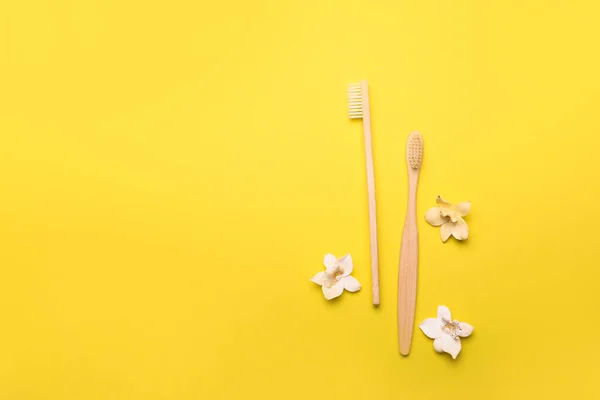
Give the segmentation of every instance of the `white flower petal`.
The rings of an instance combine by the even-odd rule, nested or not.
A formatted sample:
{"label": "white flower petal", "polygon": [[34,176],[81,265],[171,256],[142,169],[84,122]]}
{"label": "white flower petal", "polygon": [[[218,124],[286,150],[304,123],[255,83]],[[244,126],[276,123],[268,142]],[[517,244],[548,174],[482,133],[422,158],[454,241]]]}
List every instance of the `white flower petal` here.
{"label": "white flower petal", "polygon": [[357,279],[351,276],[347,276],[342,279],[342,281],[343,285],[346,290],[350,292],[355,292],[361,289],[361,286]]}
{"label": "white flower petal", "polygon": [[438,195],[436,199],[436,203],[437,203],[439,207],[446,208],[451,208],[452,206],[452,204],[446,201],[439,195]]}
{"label": "white flower petal", "polygon": [[425,216],[426,221],[431,225],[434,226],[438,226],[442,225],[449,220],[447,218],[443,216],[442,216],[440,207],[434,207],[427,211],[427,212]]}
{"label": "white flower petal", "polygon": [[451,224],[451,230],[452,234],[455,238],[459,240],[463,240],[468,239],[468,236],[469,232],[467,223],[462,218],[462,217],[458,217],[458,219],[456,223]]}
{"label": "white flower petal", "polygon": [[469,324],[464,322],[460,322],[459,324],[461,331],[462,332],[458,335],[461,337],[467,337],[471,335],[474,329],[474,327]]}
{"label": "white flower petal", "polygon": [[470,202],[462,202],[455,205],[455,209],[458,213],[458,215],[462,217],[468,215],[470,211],[471,206]]}
{"label": "white flower petal", "polygon": [[343,293],[344,287],[343,283],[341,282],[336,282],[335,284],[328,288],[326,284],[322,286],[322,290],[324,295],[327,300],[330,300],[339,296]]}
{"label": "white flower petal", "polygon": [[419,326],[420,328],[426,336],[432,339],[436,339],[441,337],[443,333],[442,333],[440,320],[436,318],[426,318]]}
{"label": "white flower petal", "polygon": [[337,259],[336,258],[334,255],[330,254],[326,254],[324,257],[324,266],[329,270],[335,268]]}
{"label": "white flower petal", "polygon": [[445,318],[449,320],[451,320],[451,313],[449,309],[444,305],[440,305],[438,308],[437,313],[437,317],[440,321],[443,318]]}
{"label": "white flower petal", "polygon": [[440,231],[441,236],[443,243],[444,241],[445,243],[452,234],[452,225],[454,225],[450,222],[449,222],[442,224]]}
{"label": "white flower petal", "polygon": [[311,281],[319,285],[323,285],[325,283],[326,277],[326,276],[325,272],[321,271],[311,278]]}
{"label": "white flower petal", "polygon": [[439,353],[441,353],[443,352],[442,343],[442,339],[440,338],[436,338],[433,343],[434,347],[434,350]]}
{"label": "white flower petal", "polygon": [[454,339],[449,335],[444,334],[441,339],[443,351],[448,353],[451,354],[452,358],[455,360],[461,349],[461,343],[459,338],[455,339]]}
{"label": "white flower petal", "polygon": [[352,258],[350,254],[347,254],[347,255],[337,260],[337,265],[343,269],[343,277],[347,276],[351,274],[353,270],[353,263]]}

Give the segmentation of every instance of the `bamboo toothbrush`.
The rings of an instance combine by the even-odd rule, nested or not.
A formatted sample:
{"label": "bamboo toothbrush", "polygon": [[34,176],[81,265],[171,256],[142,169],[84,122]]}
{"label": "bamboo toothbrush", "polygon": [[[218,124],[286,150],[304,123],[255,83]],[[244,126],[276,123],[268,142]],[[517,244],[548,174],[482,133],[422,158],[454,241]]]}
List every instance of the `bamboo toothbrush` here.
{"label": "bamboo toothbrush", "polygon": [[416,198],[417,186],[423,155],[423,140],[421,134],[413,131],[409,136],[407,143],[406,158],[408,169],[408,202],[405,222],[401,245],[398,287],[398,324],[399,350],[402,355],[408,355],[410,351],[414,321],[416,300],[418,253],[418,235],[416,215]]}
{"label": "bamboo toothbrush", "polygon": [[348,97],[349,119],[362,119],[365,144],[366,166],[368,190],[368,200],[370,227],[370,249],[371,261],[372,283],[372,301],[375,306],[380,304],[379,285],[378,255],[377,234],[376,209],[375,189],[371,132],[369,99],[368,92],[368,84],[366,80],[360,81],[362,82],[348,85]]}

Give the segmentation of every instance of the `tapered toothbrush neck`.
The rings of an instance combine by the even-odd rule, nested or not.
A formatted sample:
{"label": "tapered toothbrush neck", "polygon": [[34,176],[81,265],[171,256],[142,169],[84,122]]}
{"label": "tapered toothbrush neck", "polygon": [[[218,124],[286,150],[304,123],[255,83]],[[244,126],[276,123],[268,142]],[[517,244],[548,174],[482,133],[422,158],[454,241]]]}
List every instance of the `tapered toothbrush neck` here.
{"label": "tapered toothbrush neck", "polygon": [[416,195],[419,176],[419,170],[411,168],[409,168],[408,175],[408,209],[409,213],[416,213]]}

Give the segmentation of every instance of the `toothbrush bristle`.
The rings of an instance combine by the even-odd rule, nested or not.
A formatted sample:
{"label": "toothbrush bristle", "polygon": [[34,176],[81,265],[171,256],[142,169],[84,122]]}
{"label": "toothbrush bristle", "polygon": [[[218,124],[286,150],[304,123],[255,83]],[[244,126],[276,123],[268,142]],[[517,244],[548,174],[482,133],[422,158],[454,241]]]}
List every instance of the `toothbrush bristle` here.
{"label": "toothbrush bristle", "polygon": [[420,168],[422,162],[423,152],[423,138],[419,132],[412,132],[409,136],[407,143],[407,163],[412,169],[416,169]]}
{"label": "toothbrush bristle", "polygon": [[363,114],[362,97],[361,83],[354,83],[348,85],[348,106],[349,118],[362,118]]}

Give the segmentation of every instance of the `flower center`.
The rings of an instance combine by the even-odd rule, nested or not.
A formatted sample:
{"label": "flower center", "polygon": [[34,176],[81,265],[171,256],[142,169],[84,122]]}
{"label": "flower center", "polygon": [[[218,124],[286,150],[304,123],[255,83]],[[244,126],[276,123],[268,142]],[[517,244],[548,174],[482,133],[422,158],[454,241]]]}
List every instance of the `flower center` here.
{"label": "flower center", "polygon": [[458,340],[461,329],[458,320],[455,320],[451,321],[444,317],[441,320],[442,331],[447,334],[451,336],[453,339]]}
{"label": "flower center", "polygon": [[444,217],[450,218],[451,222],[455,222],[458,220],[457,213],[455,210],[449,209],[444,209],[441,211],[441,215]]}
{"label": "flower center", "polygon": [[341,279],[342,275],[343,277],[344,270],[341,268],[340,268],[334,272],[329,279],[327,279],[326,285],[329,289],[331,287],[338,282],[339,278]]}

